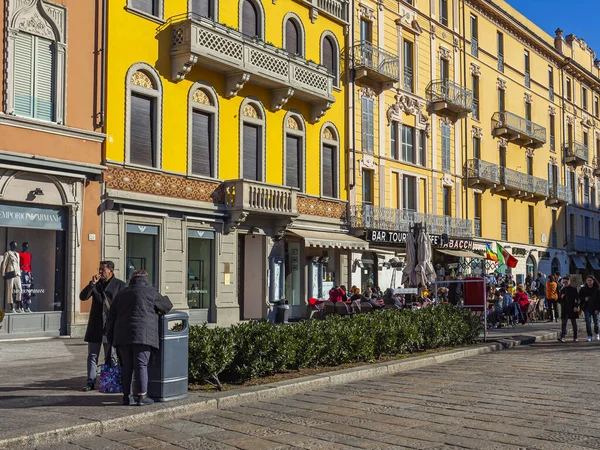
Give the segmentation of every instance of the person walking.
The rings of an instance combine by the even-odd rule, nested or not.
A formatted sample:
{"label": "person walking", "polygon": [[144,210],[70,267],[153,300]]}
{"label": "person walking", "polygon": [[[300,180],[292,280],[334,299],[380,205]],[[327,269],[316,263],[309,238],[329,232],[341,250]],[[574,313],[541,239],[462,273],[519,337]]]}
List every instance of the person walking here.
{"label": "person walking", "polygon": [[569,277],[565,276],[562,280],[562,287],[559,300],[561,304],[561,316],[562,324],[560,342],[566,342],[565,338],[567,334],[567,324],[570,319],[573,329],[573,341],[577,342],[578,329],[577,324],[577,319],[579,315],[578,311],[579,307],[579,295],[576,288],[572,286]]}
{"label": "person walking", "polygon": [[547,279],[544,273],[539,272],[537,280],[537,290],[536,295],[537,293],[538,302],[537,309],[542,312],[542,320],[543,318],[543,312],[548,309],[546,298],[546,287]]}
{"label": "person walking", "polygon": [[91,298],[92,302],[84,341],[88,343],[87,373],[87,383],[84,392],[94,390],[97,376],[98,360],[101,348],[103,346],[105,363],[111,362],[115,366],[117,362],[116,352],[108,344],[105,334],[105,327],[109,308],[117,294],[125,288],[126,284],[114,276],[114,263],[110,261],[100,261],[98,273],[93,276],[90,282],[81,292],[79,297],[81,301],[86,301]]}
{"label": "person walking", "polygon": [[550,275],[546,284],[546,297],[548,305],[548,315],[549,319],[548,322],[558,321],[558,308],[557,304],[558,300],[558,282],[553,275]]}
{"label": "person walking", "polygon": [[144,270],[137,270],[132,273],[129,287],[119,293],[112,303],[107,324],[107,338],[116,348],[121,363],[122,377],[123,405],[128,405],[132,404],[131,393],[132,378],[135,371],[136,387],[136,404],[140,406],[152,404],[153,400],[147,396],[148,378],[147,367],[152,349],[159,349],[159,326],[156,314],[167,314],[173,306],[169,298],[160,294],[157,289],[148,284],[148,273]]}
{"label": "person walking", "polygon": [[597,280],[591,274],[586,278],[586,282],[579,292],[579,298],[582,310],[584,311],[587,335],[587,341],[591,342],[593,339],[591,323],[593,319],[594,331],[597,340],[600,340],[600,332],[598,319],[598,315],[600,311],[600,286]]}

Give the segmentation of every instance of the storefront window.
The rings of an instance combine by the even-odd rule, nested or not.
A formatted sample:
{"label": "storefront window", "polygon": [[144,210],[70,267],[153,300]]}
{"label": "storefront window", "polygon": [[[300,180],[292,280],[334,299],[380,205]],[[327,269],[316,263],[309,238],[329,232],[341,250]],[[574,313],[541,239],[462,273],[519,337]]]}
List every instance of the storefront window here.
{"label": "storefront window", "polygon": [[212,267],[215,233],[210,231],[194,230],[188,230],[188,266],[187,289],[187,298],[189,309],[209,309],[213,295],[212,271]]}
{"label": "storefront window", "polygon": [[0,277],[0,294],[2,298],[0,305],[7,312],[22,312],[27,313],[63,311],[65,292],[66,245],[65,240],[65,217],[63,208],[35,208],[13,205],[1,205],[0,210],[0,253],[2,277]]}
{"label": "storefront window", "polygon": [[158,262],[158,241],[159,227],[155,226],[132,224],[127,224],[126,251],[126,266],[127,282],[131,277],[132,272],[136,270],[146,270],[148,273],[148,283],[158,288],[157,264]]}

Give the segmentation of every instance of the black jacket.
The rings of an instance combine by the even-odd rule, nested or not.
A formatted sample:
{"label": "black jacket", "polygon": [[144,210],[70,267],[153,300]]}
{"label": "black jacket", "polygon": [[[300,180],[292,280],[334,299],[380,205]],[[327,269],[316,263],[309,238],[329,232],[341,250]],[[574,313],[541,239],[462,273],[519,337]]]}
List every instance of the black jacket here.
{"label": "black jacket", "polygon": [[586,283],[579,291],[579,297],[581,305],[581,309],[588,312],[593,313],[596,311],[600,311],[600,289],[594,286],[595,287],[589,288]]}
{"label": "black jacket", "polygon": [[159,349],[159,329],[158,314],[167,314],[173,306],[169,298],[160,294],[157,289],[148,284],[147,277],[137,277],[132,279],[129,286],[117,295],[112,303],[107,324],[107,334],[108,340],[114,346],[137,344],[147,345]]}
{"label": "black jacket", "polygon": [[89,316],[88,324],[84,340],[86,342],[91,342],[95,343],[102,342],[102,338],[104,333],[103,308],[104,303],[102,293],[103,291],[111,304],[116,295],[126,287],[126,283],[113,276],[106,284],[101,280],[95,284],[90,282],[80,293],[80,300],[84,301],[92,298],[92,303]]}
{"label": "black jacket", "polygon": [[559,295],[559,302],[561,305],[561,319],[574,319],[578,318],[578,312],[573,310],[579,306],[579,295],[577,289],[569,284],[569,286],[563,287]]}

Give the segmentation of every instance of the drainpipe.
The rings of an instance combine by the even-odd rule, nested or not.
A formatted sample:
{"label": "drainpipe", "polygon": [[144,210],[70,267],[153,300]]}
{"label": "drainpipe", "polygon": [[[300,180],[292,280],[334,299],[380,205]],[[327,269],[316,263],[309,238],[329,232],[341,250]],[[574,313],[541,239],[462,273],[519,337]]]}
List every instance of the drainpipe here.
{"label": "drainpipe", "polygon": [[[467,116],[463,120],[464,127],[463,134],[463,158],[465,178],[465,219],[468,220],[469,216],[469,195],[468,184],[469,180],[467,167],[468,155],[468,144],[467,146],[468,139]],[[466,91],[467,76],[466,59],[466,35],[465,0],[462,0],[462,13],[463,31],[462,35],[463,43],[463,87]]]}
{"label": "drainpipe", "polygon": [[[351,72],[351,85],[350,94],[352,97],[352,182],[350,188],[354,189],[356,185],[356,134],[355,130],[356,126],[356,117],[355,72],[354,65]],[[351,9],[349,16],[350,26],[349,31],[350,35],[349,39],[351,51],[351,54],[353,65],[355,60],[354,49],[354,36],[355,32],[354,27],[354,16],[355,0],[352,0]]]}
{"label": "drainpipe", "polygon": [[[561,166],[564,166],[564,150],[566,145],[565,136],[566,132],[564,127],[565,125],[565,117],[566,105],[565,101],[564,80],[564,67],[569,63],[565,63],[561,65],[561,83],[562,103],[561,126],[562,133],[561,146],[560,152],[561,156],[560,160],[561,162]],[[568,246],[570,233],[568,219],[568,202],[565,208],[564,220],[565,224],[565,238],[564,240]],[[567,183],[567,176],[568,172],[565,166],[564,171],[565,186]],[[576,188],[573,185],[572,190]]]}
{"label": "drainpipe", "polygon": [[107,34],[107,0],[102,0],[102,44],[101,52],[102,50],[101,65],[101,76],[100,109],[100,116],[99,125],[103,132],[105,132],[105,115],[106,93],[106,56]]}

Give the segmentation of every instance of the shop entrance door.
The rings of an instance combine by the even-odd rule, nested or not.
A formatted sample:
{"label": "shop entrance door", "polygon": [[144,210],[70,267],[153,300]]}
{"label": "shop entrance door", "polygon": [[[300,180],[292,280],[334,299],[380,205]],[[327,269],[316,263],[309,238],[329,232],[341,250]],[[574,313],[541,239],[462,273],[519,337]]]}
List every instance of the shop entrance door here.
{"label": "shop entrance door", "polygon": [[262,235],[256,235],[252,234],[239,237],[243,246],[243,251],[239,253],[242,259],[238,262],[239,267],[243,267],[243,279],[240,285],[242,289],[240,293],[242,306],[242,320],[260,319],[266,317],[266,294],[265,290],[267,269],[266,271],[266,257],[265,253],[266,237]]}

